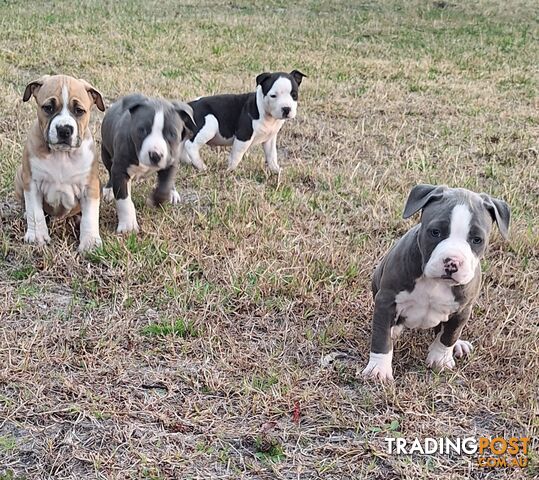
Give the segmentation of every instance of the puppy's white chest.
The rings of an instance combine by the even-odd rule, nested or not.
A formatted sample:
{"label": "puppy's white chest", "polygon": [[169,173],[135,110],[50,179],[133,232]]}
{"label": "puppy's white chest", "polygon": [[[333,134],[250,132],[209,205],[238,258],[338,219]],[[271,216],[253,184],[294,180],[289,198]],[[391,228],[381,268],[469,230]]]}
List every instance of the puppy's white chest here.
{"label": "puppy's white chest", "polygon": [[421,277],[416,282],[412,292],[404,291],[397,294],[395,298],[396,306],[396,318],[400,317],[404,317],[404,323],[407,328],[418,328],[423,329],[432,328],[442,322],[446,322],[449,316],[458,310],[459,305],[454,296],[450,284],[444,281]]}
{"label": "puppy's white chest", "polygon": [[253,144],[257,144],[265,142],[278,133],[284,124],[284,120],[270,120],[263,118],[253,121]]}
{"label": "puppy's white chest", "polygon": [[58,151],[52,152],[44,158],[30,157],[30,163],[32,179],[48,204],[55,208],[61,206],[67,209],[71,209],[75,206],[82,195],[87,185],[94,160],[93,146],[93,140],[84,140],[82,144],[75,152],[64,152]]}

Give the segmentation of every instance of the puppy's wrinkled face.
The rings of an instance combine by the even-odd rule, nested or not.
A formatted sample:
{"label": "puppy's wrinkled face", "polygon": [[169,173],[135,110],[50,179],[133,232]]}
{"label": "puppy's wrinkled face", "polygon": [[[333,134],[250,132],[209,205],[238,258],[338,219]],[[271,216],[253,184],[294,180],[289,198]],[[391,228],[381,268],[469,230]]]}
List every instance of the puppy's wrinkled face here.
{"label": "puppy's wrinkled face", "polygon": [[295,70],[289,74],[284,72],[272,73],[263,73],[257,77],[257,89],[262,95],[262,102],[265,113],[276,119],[282,119],[295,118],[297,112],[298,94],[299,87],[301,80],[305,75]]}
{"label": "puppy's wrinkled face", "polygon": [[468,283],[473,279],[480,260],[485,253],[492,227],[492,219],[481,197],[477,194],[470,192],[466,195],[448,192],[439,200],[429,203],[423,210],[421,221],[421,227],[418,240],[423,259],[424,275],[431,278],[445,279],[455,285],[463,285]]}
{"label": "puppy's wrinkled face", "polygon": [[40,129],[46,142],[52,150],[68,151],[80,147],[89,123],[91,108],[95,103],[101,111],[105,109],[101,94],[85,81],[63,75],[45,76],[27,85],[22,101],[27,101],[33,94],[37,103],[37,112]]}
{"label": "puppy's wrinkled face", "polygon": [[164,169],[173,163],[180,156],[182,145],[182,135],[184,128],[184,123],[171,103],[148,100],[130,109],[131,115],[131,137],[137,151],[140,164],[159,169]]}

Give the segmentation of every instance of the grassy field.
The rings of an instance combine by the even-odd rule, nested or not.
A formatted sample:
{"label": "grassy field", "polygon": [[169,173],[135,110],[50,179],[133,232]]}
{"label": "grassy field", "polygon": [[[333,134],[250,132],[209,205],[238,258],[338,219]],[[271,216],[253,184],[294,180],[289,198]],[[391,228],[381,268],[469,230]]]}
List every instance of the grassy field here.
{"label": "grassy field", "polygon": [[[408,2],[250,1],[26,2],[0,1],[0,479],[506,479],[539,478],[539,456],[535,439],[528,470],[479,469],[472,457],[445,456],[388,456],[384,437],[536,436],[539,428],[539,316],[538,7],[535,1]],[[264,170],[262,148],[251,149],[235,174],[225,174],[226,150],[201,150],[210,171],[200,174],[184,166],[176,181],[183,205],[156,210],[144,206],[153,179],[133,189],[142,233],[125,238],[115,235],[116,216],[112,204],[102,205],[100,227],[105,246],[87,257],[77,255],[75,226],[66,222],[52,225],[50,247],[37,248],[23,244],[25,223],[13,193],[13,177],[36,106],[21,101],[25,85],[45,73],[65,73],[86,78],[102,91],[108,103],[131,91],[187,100],[207,93],[252,91],[258,72],[297,68],[308,75],[301,87],[298,118],[286,124],[277,140],[283,174],[278,178]],[[496,232],[483,265],[485,285],[463,337],[474,342],[475,352],[452,372],[434,374],[423,366],[432,332],[410,332],[399,341],[394,358],[396,382],[386,387],[364,381],[355,374],[367,362],[372,308],[370,273],[383,252],[418,219],[403,221],[400,215],[409,189],[420,181],[466,187],[505,199],[512,207],[513,219],[509,244]],[[97,141],[102,113],[94,113],[93,128]],[[340,354],[331,364],[321,361],[331,354]]]}

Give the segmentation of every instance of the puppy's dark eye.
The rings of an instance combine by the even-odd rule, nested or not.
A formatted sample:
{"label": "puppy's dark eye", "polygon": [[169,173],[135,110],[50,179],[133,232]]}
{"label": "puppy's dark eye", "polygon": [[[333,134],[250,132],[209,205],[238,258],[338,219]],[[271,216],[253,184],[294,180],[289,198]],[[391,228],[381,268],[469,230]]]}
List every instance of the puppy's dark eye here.
{"label": "puppy's dark eye", "polygon": [[172,140],[175,140],[177,137],[176,132],[172,130],[171,129],[168,133],[168,137]]}
{"label": "puppy's dark eye", "polygon": [[87,112],[82,108],[77,106],[77,107],[74,108],[74,111],[75,115],[80,116],[84,115]]}
{"label": "puppy's dark eye", "polygon": [[441,237],[441,231],[438,229],[431,229],[430,233],[432,237],[437,238]]}
{"label": "puppy's dark eye", "polygon": [[48,115],[52,114],[54,112],[54,108],[51,104],[47,104],[42,106],[42,110]]}
{"label": "puppy's dark eye", "polygon": [[478,245],[482,243],[483,241],[484,240],[480,237],[476,237],[478,236],[471,238],[473,244]]}
{"label": "puppy's dark eye", "polygon": [[293,92],[292,91],[291,96],[294,101],[297,101],[298,96],[297,92]]}
{"label": "puppy's dark eye", "polygon": [[271,98],[275,98],[278,96],[275,94],[271,94],[270,96]]}

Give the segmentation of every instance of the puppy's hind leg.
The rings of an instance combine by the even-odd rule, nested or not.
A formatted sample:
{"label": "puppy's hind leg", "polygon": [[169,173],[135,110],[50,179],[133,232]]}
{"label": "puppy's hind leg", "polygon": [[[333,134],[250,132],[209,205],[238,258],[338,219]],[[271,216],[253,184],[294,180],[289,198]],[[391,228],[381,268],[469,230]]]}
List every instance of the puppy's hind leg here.
{"label": "puppy's hind leg", "polygon": [[218,134],[219,130],[218,122],[215,116],[210,114],[204,118],[204,124],[202,127],[191,140],[187,140],[184,147],[187,154],[189,156],[190,162],[196,169],[201,171],[206,170],[206,166],[202,160],[199,153],[200,148],[214,138]]}
{"label": "puppy's hind leg", "polygon": [[111,202],[114,198],[114,196],[112,188],[112,182],[110,178],[109,179],[107,183],[103,188],[102,191],[102,195],[103,201],[107,202]]}
{"label": "puppy's hind leg", "polygon": [[182,146],[182,148],[179,159],[180,163],[188,165],[192,165],[192,162],[186,147],[187,142],[190,142],[189,138],[188,140],[186,140]]}
{"label": "puppy's hind leg", "polygon": [[180,162],[190,164],[196,169],[200,171],[206,170],[207,168],[200,156],[199,149],[200,151],[201,144],[194,143],[193,140],[188,140],[185,142],[184,149],[180,157]]}
{"label": "puppy's hind leg", "polygon": [[110,202],[114,199],[114,195],[112,189],[112,178],[111,174],[112,162],[112,158],[108,151],[107,151],[103,145],[101,147],[101,157],[102,161],[106,168],[109,175],[109,178],[106,185],[102,188],[102,199],[106,202]]}

